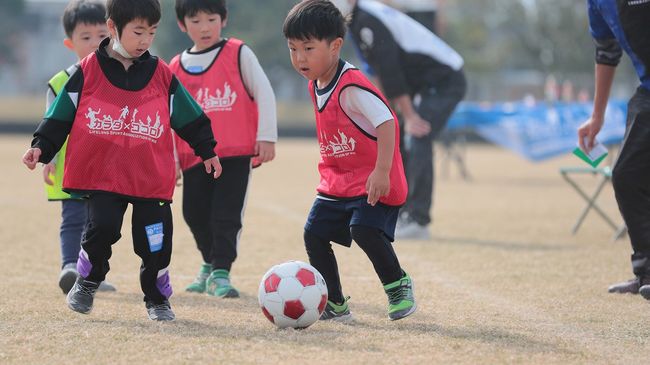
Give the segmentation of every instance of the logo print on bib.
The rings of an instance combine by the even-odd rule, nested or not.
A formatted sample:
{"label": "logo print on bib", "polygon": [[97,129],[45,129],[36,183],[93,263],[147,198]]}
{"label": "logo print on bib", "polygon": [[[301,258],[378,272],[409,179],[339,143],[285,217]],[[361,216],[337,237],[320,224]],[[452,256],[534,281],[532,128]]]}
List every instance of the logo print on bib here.
{"label": "logo print on bib", "polygon": [[224,85],[223,92],[219,88],[215,88],[215,92],[212,96],[208,88],[199,89],[195,98],[205,112],[218,111],[231,111],[234,104],[237,98],[237,93],[232,91],[230,85],[226,82]]}
{"label": "logo print on bib", "polygon": [[161,124],[159,112],[156,112],[155,121],[149,116],[145,117],[146,122],[137,117],[138,109],[134,109],[128,122],[126,120],[130,112],[129,107],[125,105],[120,111],[119,118],[115,119],[110,115],[104,113],[100,119],[98,116],[101,112],[101,108],[97,110],[93,110],[90,106],[85,116],[88,121],[87,126],[92,134],[117,135],[122,135],[130,137],[145,139],[155,143],[160,138],[164,131],[164,126]]}
{"label": "logo print on bib", "polygon": [[332,139],[328,138],[327,134],[323,133],[321,135],[321,140],[327,142],[320,142],[320,150],[321,154],[330,157],[344,157],[355,154],[356,141],[352,138],[348,138],[344,133],[338,130],[338,136],[334,135]]}

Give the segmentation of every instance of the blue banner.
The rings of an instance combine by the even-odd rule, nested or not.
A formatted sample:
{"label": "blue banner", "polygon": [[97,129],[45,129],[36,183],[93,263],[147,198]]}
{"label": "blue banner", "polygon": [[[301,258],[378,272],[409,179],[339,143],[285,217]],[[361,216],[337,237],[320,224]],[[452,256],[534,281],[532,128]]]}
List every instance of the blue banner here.
{"label": "blue banner", "polygon": [[[515,152],[531,161],[540,161],[571,152],[577,145],[577,129],[590,117],[593,107],[592,103],[541,103],[533,105],[526,105],[522,103],[502,103],[486,105],[482,104],[465,102],[461,103],[450,119],[447,128],[451,130],[458,130],[467,129],[472,130],[487,140]],[[625,101],[618,100],[609,102],[605,119],[605,123],[597,138],[602,144],[613,144],[620,143],[624,137],[627,106]]]}

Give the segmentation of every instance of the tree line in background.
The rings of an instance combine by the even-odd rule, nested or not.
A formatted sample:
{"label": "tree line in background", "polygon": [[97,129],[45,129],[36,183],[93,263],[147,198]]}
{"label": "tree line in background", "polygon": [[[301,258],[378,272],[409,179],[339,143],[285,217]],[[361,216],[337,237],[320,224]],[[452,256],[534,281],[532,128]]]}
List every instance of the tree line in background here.
{"label": "tree line in background", "polygon": [[24,0],[2,0],[0,3],[0,66],[17,63],[17,52],[14,51],[20,46],[20,26],[25,8],[25,4]]}
{"label": "tree line in background", "polygon": [[[555,74],[561,78],[565,75],[582,75],[587,80],[591,79],[593,64],[593,47],[588,31],[586,9],[584,0],[460,0],[446,1],[441,13],[447,26],[440,36],[462,54],[466,61],[466,70],[470,76],[477,75],[493,79],[504,73],[525,70],[534,71],[540,74]],[[270,77],[284,77],[292,72],[285,40],[282,34],[282,24],[288,10],[295,4],[297,0],[232,0],[228,2],[229,20],[223,34],[240,38],[250,45]],[[0,67],[16,62],[17,46],[19,42],[20,23],[25,9],[25,0],[1,0],[0,6]],[[190,39],[177,28],[173,0],[161,0],[163,8],[163,18],[155,43],[156,51],[166,60],[191,45]],[[349,47],[343,51],[345,57],[355,58]]]}

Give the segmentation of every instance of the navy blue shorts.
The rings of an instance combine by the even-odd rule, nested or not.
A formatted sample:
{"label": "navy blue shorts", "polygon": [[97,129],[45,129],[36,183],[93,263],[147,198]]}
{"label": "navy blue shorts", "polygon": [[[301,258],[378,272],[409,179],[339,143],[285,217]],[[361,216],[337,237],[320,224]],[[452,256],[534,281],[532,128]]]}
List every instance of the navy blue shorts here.
{"label": "navy blue shorts", "polygon": [[317,198],[314,203],[311,209],[305,226],[305,230],[310,232],[321,238],[350,247],[352,240],[350,230],[350,226],[357,225],[376,228],[382,231],[391,242],[394,240],[394,235],[399,209],[399,207],[394,207],[385,205],[378,203],[374,207],[368,204],[365,198],[353,200],[341,201],[332,201]]}

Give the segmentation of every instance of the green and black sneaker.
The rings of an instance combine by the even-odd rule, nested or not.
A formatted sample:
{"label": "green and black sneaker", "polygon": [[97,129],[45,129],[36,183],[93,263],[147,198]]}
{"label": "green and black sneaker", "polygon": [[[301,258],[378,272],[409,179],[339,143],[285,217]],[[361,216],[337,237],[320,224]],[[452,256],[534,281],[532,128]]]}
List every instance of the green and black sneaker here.
{"label": "green and black sneaker", "polygon": [[404,273],[404,275],[401,279],[389,284],[385,285],[384,289],[388,297],[389,304],[388,307],[388,315],[390,320],[398,320],[406,317],[415,312],[416,308],[417,308],[414,296],[413,282],[408,274]]}
{"label": "green and black sneaker", "polygon": [[188,292],[203,293],[206,291],[206,281],[212,271],[212,264],[203,263],[199,272],[199,273],[193,282],[187,286],[185,290]]}
{"label": "green and black sneaker", "polygon": [[206,291],[208,295],[224,298],[238,298],[239,294],[238,290],[232,286],[229,277],[229,271],[222,269],[213,270],[206,280]]}
{"label": "green and black sneaker", "polygon": [[328,300],[324,310],[319,319],[322,320],[332,320],[338,322],[349,322],[353,320],[353,318],[348,305],[348,300],[351,298],[347,296],[341,304],[337,304],[329,300]]}

